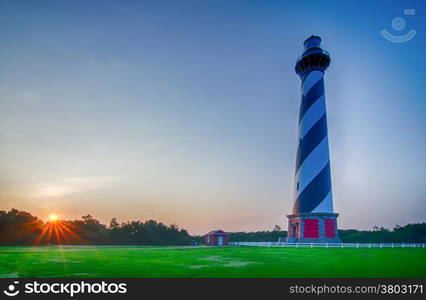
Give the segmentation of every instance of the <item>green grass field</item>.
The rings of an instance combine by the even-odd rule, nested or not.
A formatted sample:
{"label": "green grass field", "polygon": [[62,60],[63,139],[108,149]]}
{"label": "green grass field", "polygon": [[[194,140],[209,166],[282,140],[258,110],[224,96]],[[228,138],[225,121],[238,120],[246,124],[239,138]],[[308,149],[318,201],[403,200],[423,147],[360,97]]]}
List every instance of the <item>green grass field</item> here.
{"label": "green grass field", "polygon": [[82,247],[72,246],[52,247],[0,247],[0,277],[143,277],[426,277],[426,249],[418,248],[373,249],[338,248],[334,249],[314,248],[273,248],[251,247],[198,248],[174,247],[131,247],[119,246],[115,247],[95,246]]}

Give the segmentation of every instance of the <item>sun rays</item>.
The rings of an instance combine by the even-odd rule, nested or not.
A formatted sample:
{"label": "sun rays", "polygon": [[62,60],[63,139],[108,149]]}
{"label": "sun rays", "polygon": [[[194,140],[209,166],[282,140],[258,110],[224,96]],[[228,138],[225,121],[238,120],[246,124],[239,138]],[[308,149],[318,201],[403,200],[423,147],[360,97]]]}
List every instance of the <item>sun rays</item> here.
{"label": "sun rays", "polygon": [[34,245],[45,244],[55,244],[60,245],[65,244],[69,244],[71,240],[84,244],[88,243],[80,237],[77,232],[79,229],[74,225],[69,222],[60,220],[59,216],[55,214],[50,214],[47,222],[37,238]]}

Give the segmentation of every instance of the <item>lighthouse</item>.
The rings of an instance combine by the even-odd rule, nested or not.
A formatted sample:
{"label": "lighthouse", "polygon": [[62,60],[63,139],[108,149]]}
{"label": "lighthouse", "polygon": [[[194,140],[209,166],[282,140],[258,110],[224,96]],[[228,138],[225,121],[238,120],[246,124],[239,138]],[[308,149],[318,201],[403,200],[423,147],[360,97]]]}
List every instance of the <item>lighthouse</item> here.
{"label": "lighthouse", "polygon": [[324,82],[324,74],[330,63],[330,54],[321,48],[321,40],[319,36],[313,35],[304,41],[304,51],[301,57],[297,59],[295,70],[301,80],[301,98],[298,122],[298,133],[294,188],[294,202],[292,212],[289,217],[287,243],[340,243],[337,228],[337,220],[338,214],[334,212],[331,179],[331,169],[330,164],[325,95]]}

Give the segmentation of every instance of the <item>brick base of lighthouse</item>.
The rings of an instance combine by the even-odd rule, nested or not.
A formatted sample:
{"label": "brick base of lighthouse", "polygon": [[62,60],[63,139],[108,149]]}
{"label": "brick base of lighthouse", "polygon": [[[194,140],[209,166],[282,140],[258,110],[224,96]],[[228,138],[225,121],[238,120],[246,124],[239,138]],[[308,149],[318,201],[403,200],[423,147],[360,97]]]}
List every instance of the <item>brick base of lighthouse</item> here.
{"label": "brick base of lighthouse", "polygon": [[287,243],[342,243],[338,236],[337,225],[337,220],[338,214],[334,213],[307,213],[303,214],[296,214],[288,215],[289,221]]}

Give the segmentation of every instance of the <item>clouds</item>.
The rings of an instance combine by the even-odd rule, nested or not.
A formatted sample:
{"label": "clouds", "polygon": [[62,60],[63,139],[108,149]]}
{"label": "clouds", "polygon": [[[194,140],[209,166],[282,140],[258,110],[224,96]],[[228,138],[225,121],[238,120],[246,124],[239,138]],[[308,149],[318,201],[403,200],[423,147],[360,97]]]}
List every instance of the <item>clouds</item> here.
{"label": "clouds", "polygon": [[100,190],[109,187],[118,181],[117,178],[106,176],[101,176],[99,177],[75,177],[65,178],[54,181],[47,181],[21,185],[14,188],[14,194],[24,198],[59,198],[70,195],[79,194]]}

